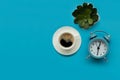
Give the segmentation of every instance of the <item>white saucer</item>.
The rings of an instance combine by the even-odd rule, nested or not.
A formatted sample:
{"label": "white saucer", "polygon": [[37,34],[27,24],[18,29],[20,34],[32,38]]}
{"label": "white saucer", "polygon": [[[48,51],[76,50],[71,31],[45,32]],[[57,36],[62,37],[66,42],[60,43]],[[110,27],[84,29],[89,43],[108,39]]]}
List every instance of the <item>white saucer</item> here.
{"label": "white saucer", "polygon": [[[54,33],[53,38],[53,45],[56,51],[61,54],[64,55],[71,55],[78,51],[79,47],[80,48],[82,40],[81,41],[81,37],[78,31],[72,27],[68,26],[63,26],[63,27],[59,29]],[[61,46],[59,39],[62,34],[65,34],[63,33],[68,33],[72,34],[72,35],[74,38],[74,45],[70,47],[66,48],[66,47]]]}

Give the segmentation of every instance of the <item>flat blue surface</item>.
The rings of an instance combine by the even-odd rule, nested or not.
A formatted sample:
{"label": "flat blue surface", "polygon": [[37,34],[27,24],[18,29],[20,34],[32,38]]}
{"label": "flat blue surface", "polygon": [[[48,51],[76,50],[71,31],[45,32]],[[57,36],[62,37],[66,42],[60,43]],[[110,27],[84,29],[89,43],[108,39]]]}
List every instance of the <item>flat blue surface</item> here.
{"label": "flat blue surface", "polygon": [[[0,80],[113,80],[115,79],[120,80],[120,35],[119,37],[120,31],[120,8],[119,10],[120,5],[120,1],[118,0],[113,0],[115,1],[109,0],[56,0],[0,0]],[[65,25],[67,25],[72,26],[77,29],[80,33],[82,38],[82,43],[81,47],[78,52],[74,55],[70,57],[65,57],[58,54],[54,49],[52,43],[52,37],[55,31],[59,28]],[[95,61],[87,60],[84,58],[88,55],[87,47],[89,40],[89,33],[95,30],[103,30],[111,34],[111,44],[110,42],[111,50],[110,48],[111,53],[109,54],[108,59],[109,61],[106,63],[98,61],[99,62]],[[100,21],[92,28],[88,30],[83,30],[73,23],[73,18],[71,14],[78,4],[82,4],[84,1],[87,2],[92,2],[98,9],[100,17]]]}

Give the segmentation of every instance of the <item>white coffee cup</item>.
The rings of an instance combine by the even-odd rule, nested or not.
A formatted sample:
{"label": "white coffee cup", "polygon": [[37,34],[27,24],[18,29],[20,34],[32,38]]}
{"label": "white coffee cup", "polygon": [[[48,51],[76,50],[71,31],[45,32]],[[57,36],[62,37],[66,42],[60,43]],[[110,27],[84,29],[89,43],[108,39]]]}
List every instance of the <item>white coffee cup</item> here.
{"label": "white coffee cup", "polygon": [[[64,26],[62,27],[55,32],[53,36],[53,45],[56,51],[61,54],[64,55],[71,55],[75,53],[80,47],[81,43],[81,37],[78,31],[72,27],[70,26]],[[68,46],[67,47],[63,45],[60,43],[61,37],[62,35],[66,35],[64,34],[69,34],[69,36],[71,36],[73,40],[69,39],[72,41],[72,45]]]}
{"label": "white coffee cup", "polygon": [[[67,32],[62,33],[60,36],[58,42],[59,40],[59,45],[61,49],[66,50],[66,51],[71,49],[75,46],[75,42],[76,40],[74,36],[73,36],[74,35],[70,33],[66,31]],[[71,38],[74,40],[71,40],[72,44],[71,46],[67,47],[63,46],[60,42],[62,36],[66,35],[66,34],[70,36],[71,36]],[[69,37],[69,38],[70,38],[70,37]]]}

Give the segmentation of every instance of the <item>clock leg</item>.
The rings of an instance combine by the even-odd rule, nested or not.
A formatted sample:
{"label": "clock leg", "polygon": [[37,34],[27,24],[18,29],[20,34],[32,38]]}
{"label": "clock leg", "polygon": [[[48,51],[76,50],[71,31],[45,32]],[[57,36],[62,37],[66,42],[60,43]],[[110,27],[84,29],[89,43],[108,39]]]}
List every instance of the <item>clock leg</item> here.
{"label": "clock leg", "polygon": [[92,56],[90,55],[89,55],[85,58],[88,59]]}
{"label": "clock leg", "polygon": [[103,58],[105,62],[108,62],[108,59],[105,57]]}

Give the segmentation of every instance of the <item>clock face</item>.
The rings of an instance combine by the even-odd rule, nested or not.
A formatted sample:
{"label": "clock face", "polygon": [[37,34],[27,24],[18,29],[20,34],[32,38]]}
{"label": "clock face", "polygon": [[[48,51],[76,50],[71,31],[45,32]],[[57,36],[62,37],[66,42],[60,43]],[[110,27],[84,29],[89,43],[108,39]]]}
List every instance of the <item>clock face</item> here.
{"label": "clock face", "polygon": [[106,55],[108,50],[108,46],[106,42],[104,40],[100,39],[95,39],[97,40],[94,40],[90,43],[89,48],[89,50],[91,54],[94,58],[102,58]]}

